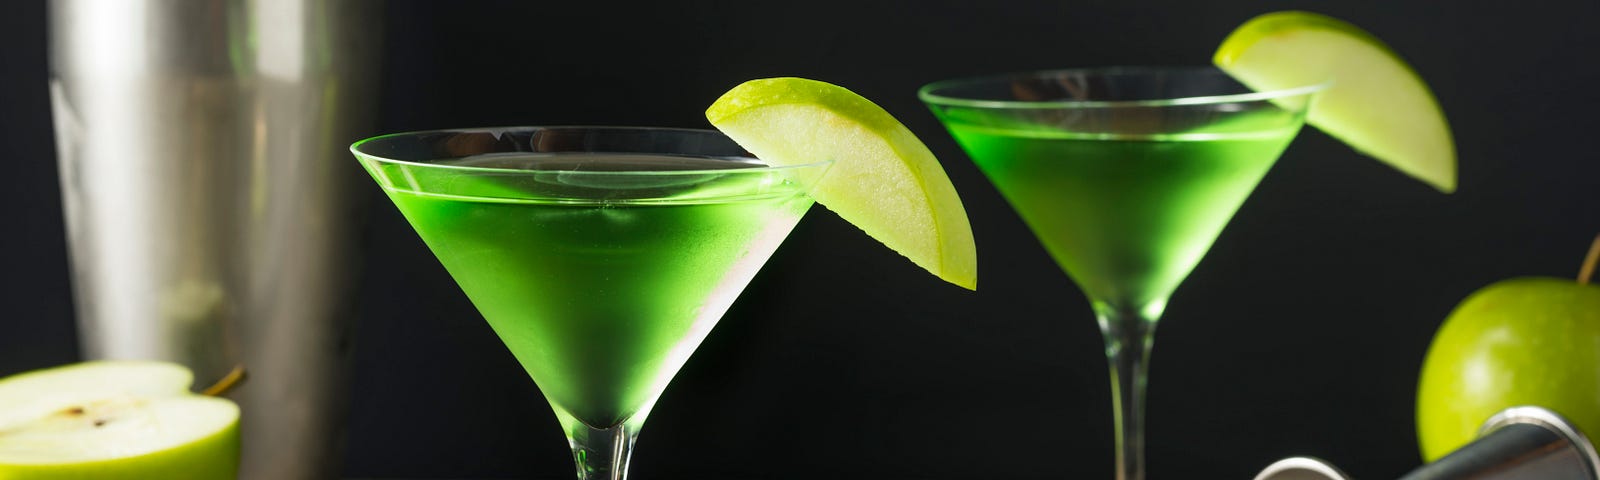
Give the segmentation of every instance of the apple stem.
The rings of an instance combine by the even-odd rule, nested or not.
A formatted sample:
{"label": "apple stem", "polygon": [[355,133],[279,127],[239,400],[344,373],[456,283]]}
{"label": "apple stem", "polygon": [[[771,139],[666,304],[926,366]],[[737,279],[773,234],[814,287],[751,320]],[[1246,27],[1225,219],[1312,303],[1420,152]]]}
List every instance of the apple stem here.
{"label": "apple stem", "polygon": [[214,384],[204,390],[202,394],[208,396],[220,396],[226,394],[244,381],[247,376],[245,368],[241,365],[236,365],[232,370]]}
{"label": "apple stem", "polygon": [[1595,271],[1597,262],[1600,262],[1600,235],[1597,235],[1588,252],[1585,260],[1578,275],[1577,280],[1580,284],[1588,284],[1590,281]]}

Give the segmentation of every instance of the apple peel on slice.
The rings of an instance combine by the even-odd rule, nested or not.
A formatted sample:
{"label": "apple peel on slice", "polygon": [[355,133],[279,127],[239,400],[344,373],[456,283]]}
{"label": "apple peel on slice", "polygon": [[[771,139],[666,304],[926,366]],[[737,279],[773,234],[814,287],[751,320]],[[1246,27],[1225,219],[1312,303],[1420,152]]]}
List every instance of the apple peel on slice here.
{"label": "apple peel on slice", "polygon": [[238,422],[241,410],[229,400],[190,393],[192,373],[184,367],[164,362],[108,361],[83,363],[25,373],[0,379],[0,480],[103,479],[231,480],[237,475],[239,451]]}
{"label": "apple peel on slice", "polygon": [[810,193],[815,200],[882,243],[942,279],[967,289],[976,289],[976,250],[969,222],[957,192],[934,155],[913,133],[878,105],[842,87],[818,81],[791,77],[752,80],[739,85],[721,96],[705,113],[711,123],[768,165],[783,166],[830,160],[834,162]]}
{"label": "apple peel on slice", "polygon": [[1306,122],[1346,144],[1446,193],[1455,191],[1457,180],[1456,150],[1446,118],[1432,92],[1414,69],[1380,39],[1349,23],[1320,14],[1300,11],[1285,11],[1256,16],[1233,31],[1219,47],[1213,59],[1216,66],[1250,88],[1260,92],[1332,81],[1329,87],[1314,98]]}

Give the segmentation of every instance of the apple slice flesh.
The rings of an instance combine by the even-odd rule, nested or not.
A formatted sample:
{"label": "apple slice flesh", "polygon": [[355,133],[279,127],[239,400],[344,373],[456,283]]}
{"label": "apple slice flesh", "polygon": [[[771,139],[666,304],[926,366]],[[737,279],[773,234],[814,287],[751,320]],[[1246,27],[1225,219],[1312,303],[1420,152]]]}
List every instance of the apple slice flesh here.
{"label": "apple slice flesh", "polygon": [[818,81],[798,78],[775,78],[747,81],[724,94],[705,112],[710,122],[764,162],[778,166],[805,164],[828,160],[834,162],[810,193],[815,200],[879,241],[940,278],[970,290],[976,287],[976,250],[969,222],[957,192],[931,151],[904,126],[876,104],[844,88]]}
{"label": "apple slice flesh", "polygon": [[1283,89],[1331,81],[1329,88],[1315,97],[1307,118],[1307,122],[1359,151],[1448,193],[1455,191],[1457,178],[1456,151],[1448,123],[1432,92],[1411,66],[1379,39],[1356,26],[1334,18],[1309,12],[1287,11],[1261,15],[1246,22],[1229,35],[1216,52],[1213,62],[1240,82],[1258,91]]}
{"label": "apple slice flesh", "polygon": [[118,362],[87,363],[37,371],[0,379],[0,447],[0,480],[25,479],[35,480],[92,478],[109,480],[132,479],[213,480],[232,479],[237,475],[239,408],[230,400],[196,395],[188,391],[193,375],[181,366],[160,362]]}

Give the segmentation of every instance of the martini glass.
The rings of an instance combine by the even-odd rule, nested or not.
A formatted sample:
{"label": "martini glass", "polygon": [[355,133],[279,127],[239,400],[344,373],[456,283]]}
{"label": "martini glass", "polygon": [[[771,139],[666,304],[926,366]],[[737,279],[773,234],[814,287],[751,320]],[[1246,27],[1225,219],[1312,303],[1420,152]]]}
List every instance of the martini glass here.
{"label": "martini glass", "polygon": [[1143,413],[1147,367],[1155,327],[1173,293],[1300,129],[1313,94],[1324,84],[1256,93],[1213,68],[1111,68],[1036,72],[944,81],[924,86],[918,94],[1029,227],[1060,267],[1077,283],[1091,303],[1104,337],[1111,372],[1118,479],[1143,480]]}
{"label": "martini glass", "polygon": [[829,163],[787,167],[766,167],[717,131],[652,128],[532,127],[419,132],[382,136],[355,143],[352,150],[539,387],[566,431],[580,479],[623,480],[635,437],[664,388],[814,201],[806,193]]}

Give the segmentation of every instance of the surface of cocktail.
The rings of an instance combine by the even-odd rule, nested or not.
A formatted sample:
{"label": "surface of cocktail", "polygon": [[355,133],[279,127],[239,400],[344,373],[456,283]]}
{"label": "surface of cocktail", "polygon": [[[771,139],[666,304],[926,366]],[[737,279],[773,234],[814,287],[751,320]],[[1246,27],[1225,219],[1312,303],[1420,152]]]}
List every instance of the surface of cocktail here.
{"label": "surface of cocktail", "polygon": [[[727,175],[731,171],[760,166],[752,160],[642,155],[501,153],[442,162],[438,165],[530,172],[510,175],[463,175],[449,181],[449,187],[418,191],[402,183],[384,185],[386,192],[557,409],[592,428],[607,429],[647,410],[691,353],[811,205],[801,186],[778,175]],[[608,176],[603,171],[628,171],[630,175]],[[659,176],[641,175],[637,172],[674,172]]]}
{"label": "surface of cocktail", "polygon": [[1111,136],[1045,128],[987,126],[990,122],[950,118],[945,122],[952,135],[1030,227],[1052,257],[1091,298],[1126,307],[1142,306],[1164,298],[1186,277],[1297,132],[1298,124],[1270,125],[1259,130]]}

